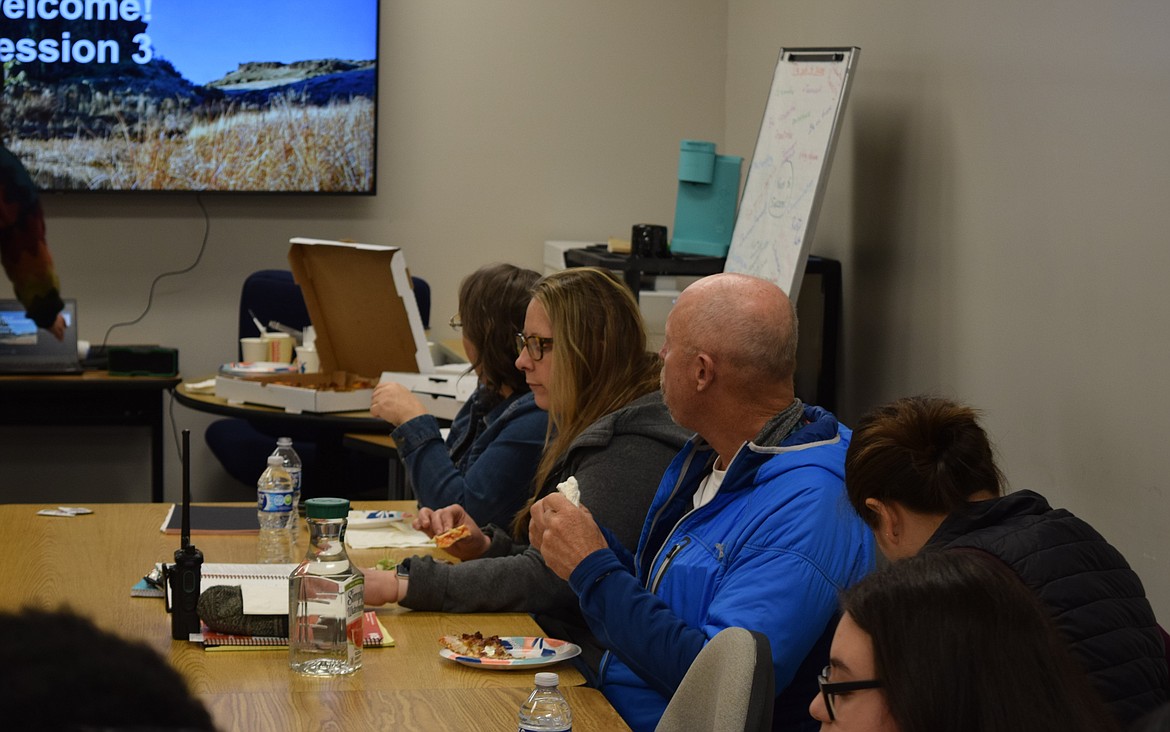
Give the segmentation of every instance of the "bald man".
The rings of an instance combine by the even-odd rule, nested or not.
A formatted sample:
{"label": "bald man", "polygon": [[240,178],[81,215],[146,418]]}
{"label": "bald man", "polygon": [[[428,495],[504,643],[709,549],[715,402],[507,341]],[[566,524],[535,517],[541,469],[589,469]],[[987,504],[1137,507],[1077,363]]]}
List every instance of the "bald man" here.
{"label": "bald man", "polygon": [[665,402],[675,422],[697,433],[667,469],[647,516],[636,555],[631,556],[583,510],[556,493],[533,506],[530,536],[551,569],[571,583],[591,629],[609,650],[595,682],[634,730],[653,730],[676,687],[705,643],[726,627],[739,626],[764,633],[770,639],[776,683],[774,727],[787,730],[818,729],[807,713],[808,702],[817,692],[816,676],[828,661],[828,645],[835,627],[838,591],[862,578],[873,566],[872,533],[853,515],[845,495],[843,473],[850,432],[824,409],[802,404],[793,391],[798,326],[792,302],[775,284],[751,276],[725,273],[701,279],[683,292],[667,320],[661,381]]}

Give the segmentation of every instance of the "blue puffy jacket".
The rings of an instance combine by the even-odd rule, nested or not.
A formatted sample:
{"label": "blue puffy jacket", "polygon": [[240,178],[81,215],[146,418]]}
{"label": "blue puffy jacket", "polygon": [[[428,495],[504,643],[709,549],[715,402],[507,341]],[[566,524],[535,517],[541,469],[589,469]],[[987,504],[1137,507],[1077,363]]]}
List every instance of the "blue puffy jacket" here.
{"label": "blue puffy jacket", "polygon": [[693,495],[716,457],[712,448],[696,436],[668,467],[652,504],[634,558],[611,540],[609,549],[589,554],[569,578],[590,627],[608,650],[596,683],[633,730],[652,730],[682,678],[705,643],[723,628],[737,626],[763,632],[771,642],[777,690],[776,727],[790,729],[809,724],[808,705],[816,691],[815,675],[825,664],[838,610],[837,592],[862,578],[874,565],[873,536],[853,511],[844,493],[844,456],[852,433],[822,408],[805,407],[805,425],[773,448],[745,443],[732,462],[716,497],[707,505],[693,510]]}

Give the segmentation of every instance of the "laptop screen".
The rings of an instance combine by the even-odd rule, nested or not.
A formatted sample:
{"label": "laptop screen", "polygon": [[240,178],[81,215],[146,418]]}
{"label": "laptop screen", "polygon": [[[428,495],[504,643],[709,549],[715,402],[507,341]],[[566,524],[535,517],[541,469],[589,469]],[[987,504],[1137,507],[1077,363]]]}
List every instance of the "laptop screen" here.
{"label": "laptop screen", "polygon": [[40,370],[43,366],[46,370],[78,369],[76,300],[67,299],[63,313],[66,325],[64,337],[60,342],[47,330],[39,329],[33,321],[26,316],[24,306],[17,300],[0,300],[0,371]]}

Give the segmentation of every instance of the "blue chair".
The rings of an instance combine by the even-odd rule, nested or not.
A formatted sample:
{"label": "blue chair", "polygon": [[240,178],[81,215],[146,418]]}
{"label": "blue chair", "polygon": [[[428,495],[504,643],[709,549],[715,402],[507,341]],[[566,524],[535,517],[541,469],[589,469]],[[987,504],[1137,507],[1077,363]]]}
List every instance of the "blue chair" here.
{"label": "blue chair", "polygon": [[[343,444],[343,430],[313,426],[298,426],[260,414],[248,419],[229,418],[215,421],[205,431],[205,442],[232,478],[252,489],[265,466],[266,457],[275,449],[276,439],[282,436],[290,437],[302,462],[305,481],[303,498],[324,495],[338,495],[338,491],[327,486],[346,486],[342,497],[386,497],[390,482],[389,466],[386,459],[346,448]],[[239,338],[259,336],[252,314],[265,326],[274,321],[301,331],[311,322],[303,296],[290,271],[282,270],[261,270],[247,276],[242,289],[239,310]],[[431,298],[429,284],[421,278],[412,277],[413,290],[424,327],[428,327]]]}

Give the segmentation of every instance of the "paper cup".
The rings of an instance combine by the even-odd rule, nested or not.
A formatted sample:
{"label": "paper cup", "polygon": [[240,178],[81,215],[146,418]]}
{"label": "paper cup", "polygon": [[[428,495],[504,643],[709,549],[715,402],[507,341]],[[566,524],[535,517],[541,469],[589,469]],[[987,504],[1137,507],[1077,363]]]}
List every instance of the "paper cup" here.
{"label": "paper cup", "polygon": [[262,335],[262,340],[266,345],[267,349],[267,356],[266,360],[273,362],[288,364],[292,360],[295,341],[291,335],[281,332],[269,332]]}
{"label": "paper cup", "polygon": [[296,347],[296,353],[299,373],[317,373],[320,369],[320,365],[318,355],[314,348],[302,347]]}
{"label": "paper cup", "polygon": [[240,339],[242,360],[246,362],[259,362],[268,361],[269,346],[261,337],[246,337]]}

